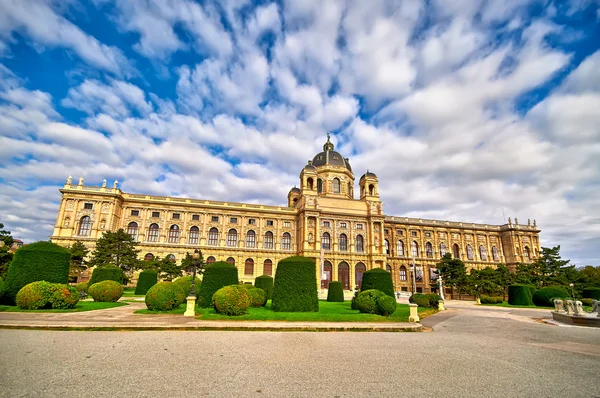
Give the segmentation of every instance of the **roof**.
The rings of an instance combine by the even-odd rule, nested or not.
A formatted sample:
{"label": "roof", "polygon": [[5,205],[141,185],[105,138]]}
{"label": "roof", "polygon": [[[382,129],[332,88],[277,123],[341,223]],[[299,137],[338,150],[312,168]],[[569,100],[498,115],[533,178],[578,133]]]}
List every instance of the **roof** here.
{"label": "roof", "polygon": [[344,167],[352,173],[352,169],[349,162],[349,158],[344,158],[340,153],[334,150],[334,145],[330,142],[330,138],[328,134],[327,142],[323,145],[323,152],[318,153],[313,159],[312,164],[317,167],[330,165],[331,166],[339,166]]}

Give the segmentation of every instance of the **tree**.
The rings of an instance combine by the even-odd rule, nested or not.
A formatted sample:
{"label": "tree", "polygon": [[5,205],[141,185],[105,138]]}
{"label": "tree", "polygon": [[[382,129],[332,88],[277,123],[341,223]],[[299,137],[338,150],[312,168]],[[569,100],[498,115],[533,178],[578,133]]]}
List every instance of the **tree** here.
{"label": "tree", "polygon": [[14,242],[14,240],[12,236],[11,237],[11,232],[3,229],[4,228],[4,224],[0,222],[0,241],[3,241],[5,245],[9,248],[11,247]]}
{"label": "tree", "polygon": [[483,294],[493,296],[499,293],[502,289],[497,282],[497,277],[496,270],[490,267],[487,267],[479,270],[475,269],[474,268],[471,272],[469,284],[472,285],[475,291],[475,294]]}
{"label": "tree", "polygon": [[506,298],[509,286],[514,283],[515,277],[513,273],[512,274],[505,264],[498,264],[498,265],[495,271],[495,280],[497,285],[501,288],[503,293],[503,297]]}
{"label": "tree", "polygon": [[107,231],[97,240],[96,247],[88,264],[90,266],[104,266],[111,265],[119,267],[125,271],[129,271],[139,266],[139,261],[137,256],[140,250],[136,250],[136,244],[130,234],[126,233],[122,228],[114,232]]}
{"label": "tree", "polygon": [[9,231],[4,230],[4,224],[0,223],[0,240],[5,244],[0,247],[0,278],[5,279],[8,269],[13,257],[13,253],[9,251],[14,241]]}
{"label": "tree", "polygon": [[468,289],[469,281],[464,262],[462,260],[453,258],[450,253],[446,253],[437,265],[438,271],[442,277],[445,285],[453,287],[451,289],[457,288],[461,294]]}
{"label": "tree", "polygon": [[187,272],[192,272],[194,264],[196,265],[196,274],[199,275],[203,274],[205,266],[205,264],[201,250],[198,250],[198,258],[194,259],[193,255],[190,255],[190,253],[186,253],[185,257],[182,260],[180,269]]}
{"label": "tree", "polygon": [[566,286],[576,278],[577,274],[574,266],[569,266],[570,260],[563,260],[559,255],[560,246],[556,246],[552,248],[541,248],[541,254],[534,262],[525,264],[522,263],[517,265],[516,280],[517,283],[530,284],[539,288],[550,285],[561,285]]}
{"label": "tree", "polygon": [[80,241],[76,241],[70,248],[71,255],[71,259],[69,273],[70,280],[76,281],[80,274],[82,270],[86,268],[85,258],[89,252],[86,246]]}
{"label": "tree", "polygon": [[157,271],[159,278],[164,279],[169,281],[181,276],[182,272],[182,267],[177,265],[175,261],[172,260],[167,257],[161,259],[158,255],[151,260],[147,260],[143,261],[142,268],[145,270],[153,270]]}

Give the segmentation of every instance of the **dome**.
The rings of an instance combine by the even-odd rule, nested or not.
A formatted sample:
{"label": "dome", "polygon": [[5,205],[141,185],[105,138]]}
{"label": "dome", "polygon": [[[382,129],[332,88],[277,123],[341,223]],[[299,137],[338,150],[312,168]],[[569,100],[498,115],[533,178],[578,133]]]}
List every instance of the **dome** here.
{"label": "dome", "polygon": [[289,191],[292,192],[298,192],[298,193],[302,191],[298,188],[296,187],[294,187]]}
{"label": "dome", "polygon": [[365,177],[370,177],[377,178],[377,175],[376,174],[371,172],[368,169],[367,172],[361,176],[361,179]]}
{"label": "dome", "polygon": [[349,159],[344,157],[338,152],[334,150],[334,145],[330,141],[330,136],[328,133],[326,142],[323,147],[323,152],[318,153],[313,159],[312,165],[317,166],[324,166],[328,165],[333,166],[339,166],[344,167],[352,173],[352,169],[349,163]]}

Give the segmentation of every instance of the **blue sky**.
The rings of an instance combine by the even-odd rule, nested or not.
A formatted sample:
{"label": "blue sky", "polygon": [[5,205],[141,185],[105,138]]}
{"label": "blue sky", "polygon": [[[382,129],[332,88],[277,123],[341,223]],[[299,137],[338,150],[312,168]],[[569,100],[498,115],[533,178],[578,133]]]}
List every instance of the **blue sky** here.
{"label": "blue sky", "polygon": [[538,220],[544,246],[562,245],[562,254],[578,265],[599,264],[600,213],[597,209],[600,184],[600,2],[596,0],[553,1],[549,0],[378,1],[290,1],[92,0],[0,0],[0,219],[15,236],[28,241],[47,238],[52,232],[60,196],[58,191],[69,174],[91,186],[118,179],[123,191],[284,205],[288,189],[297,184],[299,171],[322,145],[329,131],[338,151],[349,158],[357,177],[367,169],[378,173],[386,214],[391,215],[502,224],[505,217]]}

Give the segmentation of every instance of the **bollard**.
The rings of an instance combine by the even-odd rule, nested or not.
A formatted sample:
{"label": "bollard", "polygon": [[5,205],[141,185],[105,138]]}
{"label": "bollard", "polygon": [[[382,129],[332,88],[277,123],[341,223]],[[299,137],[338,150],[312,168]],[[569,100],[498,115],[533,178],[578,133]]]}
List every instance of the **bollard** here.
{"label": "bollard", "polygon": [[444,301],[442,300],[441,299],[438,303],[438,309],[439,311],[443,311],[447,309],[445,309]]}
{"label": "bollard", "polygon": [[409,322],[415,322],[415,323],[420,321],[420,319],[418,315],[418,311],[417,310],[418,306],[417,304],[409,303],[410,313],[409,318]]}
{"label": "bollard", "polygon": [[187,301],[186,310],[184,313],[184,316],[189,317],[193,317],[196,315],[195,312],[195,307],[196,297],[192,295],[191,295],[187,297]]}

